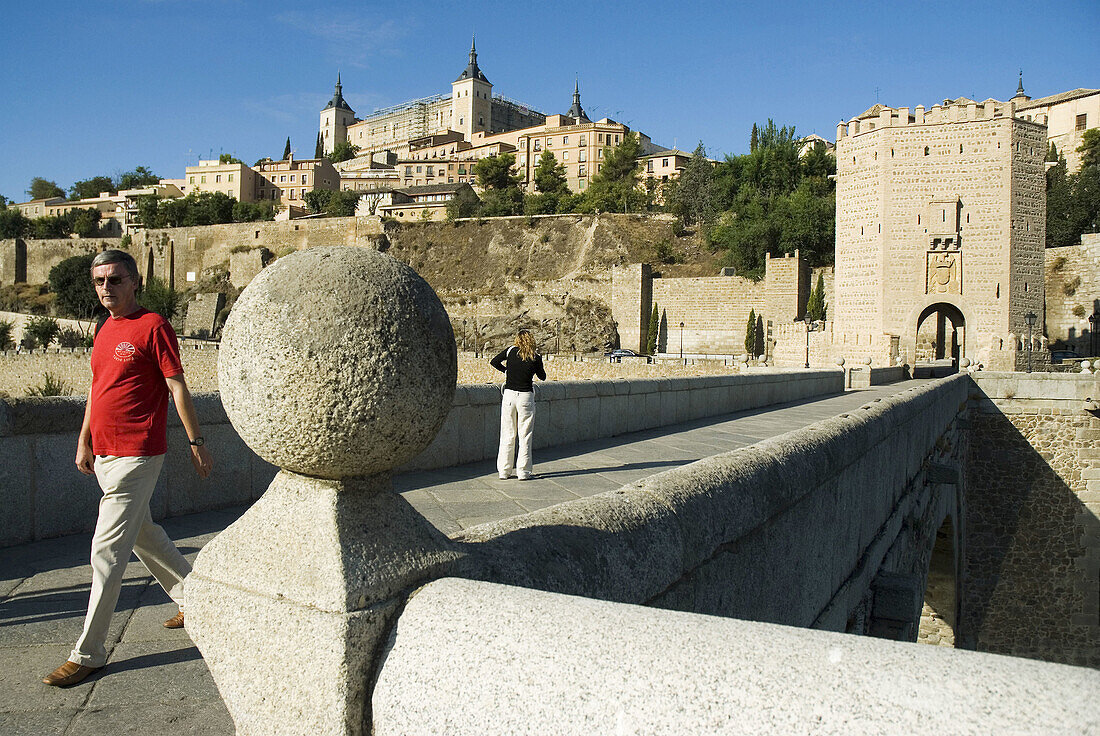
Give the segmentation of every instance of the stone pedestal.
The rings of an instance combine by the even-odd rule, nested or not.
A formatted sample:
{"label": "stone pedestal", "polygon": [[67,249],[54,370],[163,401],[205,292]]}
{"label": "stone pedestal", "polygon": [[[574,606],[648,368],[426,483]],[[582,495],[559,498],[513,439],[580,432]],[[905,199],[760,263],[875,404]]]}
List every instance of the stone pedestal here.
{"label": "stone pedestal", "polygon": [[404,601],[406,591],[437,575],[439,567],[457,558],[449,541],[394,492],[386,474],[333,482],[281,471],[259,502],[204,548],[187,583],[188,631],[202,652],[240,734],[369,734],[369,727],[362,726],[371,665],[379,639]]}
{"label": "stone pedestal", "polygon": [[219,381],[226,412],[239,434],[257,454],[282,469],[257,504],[203,549],[185,586],[187,629],[202,653],[240,734],[293,734],[353,736],[370,732],[367,697],[381,638],[409,593],[459,556],[451,543],[391,489],[390,470],[412,458],[430,443],[452,407],[457,371],[456,349],[447,314],[431,288],[408,267],[377,251],[352,247],[309,249],[278,260],[245,288],[225,326],[219,358]]}

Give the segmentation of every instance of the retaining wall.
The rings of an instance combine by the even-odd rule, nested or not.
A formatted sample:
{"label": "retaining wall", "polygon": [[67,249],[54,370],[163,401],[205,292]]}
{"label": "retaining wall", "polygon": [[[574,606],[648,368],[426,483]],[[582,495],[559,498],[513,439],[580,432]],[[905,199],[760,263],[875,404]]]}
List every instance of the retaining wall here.
{"label": "retaining wall", "polygon": [[967,460],[968,522],[962,629],[968,635],[964,645],[991,652],[1100,668],[1100,412],[1088,408],[1100,398],[1100,376],[1084,374],[1033,374],[980,372],[973,374],[976,388],[971,415],[970,452]]}
{"label": "retaining wall", "polygon": [[[743,375],[643,380],[552,382],[537,385],[536,448],[571,443],[843,391],[843,372],[837,371],[763,372]],[[0,476],[0,547],[93,529],[99,492],[94,478],[78,473],[74,463],[76,440],[85,407],[82,397],[0,399],[0,466],[11,469]],[[201,482],[191,468],[186,438],[173,409],[169,411],[169,453],[151,507],[156,519],[252,502],[264,492],[276,471],[244,445],[227,418],[216,393],[195,394],[196,409],[217,466],[211,479]],[[445,467],[495,457],[498,445],[500,393],[495,385],[458,386],[452,411],[431,446],[398,472]]]}

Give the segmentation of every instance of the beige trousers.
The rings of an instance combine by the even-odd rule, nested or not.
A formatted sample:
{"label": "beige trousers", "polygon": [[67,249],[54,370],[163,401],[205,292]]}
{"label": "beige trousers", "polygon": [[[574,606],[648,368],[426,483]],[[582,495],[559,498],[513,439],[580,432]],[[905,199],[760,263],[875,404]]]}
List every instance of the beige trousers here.
{"label": "beige trousers", "polygon": [[140,457],[97,456],[93,466],[103,494],[91,548],[92,583],[88,609],[82,634],[68,660],[91,667],[100,667],[106,663],[105,641],[113,612],[117,603],[126,567],[133,552],[175,602],[182,603],[184,579],[192,569],[161,527],[152,521],[149,505],[164,459],[164,455]]}
{"label": "beige trousers", "polygon": [[[503,393],[501,416],[500,437],[497,463],[498,475],[503,478],[509,477],[514,469],[519,478],[531,477],[533,467],[532,448],[532,440],[535,410],[534,392],[522,392],[506,389]],[[515,448],[518,440],[518,454]]]}

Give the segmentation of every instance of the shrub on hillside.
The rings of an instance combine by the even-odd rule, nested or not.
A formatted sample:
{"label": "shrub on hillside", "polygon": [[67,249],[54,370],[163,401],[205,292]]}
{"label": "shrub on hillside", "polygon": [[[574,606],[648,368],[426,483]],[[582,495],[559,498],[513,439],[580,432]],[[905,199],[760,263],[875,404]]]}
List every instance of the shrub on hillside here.
{"label": "shrub on hillside", "polygon": [[85,347],[85,333],[78,329],[71,327],[65,327],[60,330],[57,336],[57,342],[60,347],[65,348]]}
{"label": "shrub on hillside", "polygon": [[39,347],[46,348],[53,342],[60,332],[60,327],[56,319],[49,317],[42,316],[30,318],[24,328],[24,334],[23,345],[28,349]]}
{"label": "shrub on hillside", "polygon": [[28,396],[44,397],[53,396],[68,396],[73,394],[73,388],[59,376],[55,376],[49,372],[44,373],[44,382],[36,386],[28,386],[25,390]]}
{"label": "shrub on hillside", "polygon": [[177,312],[181,301],[181,294],[168,286],[160,278],[152,277],[146,280],[142,291],[138,296],[138,302],[143,307],[162,316],[167,320],[171,320]]}
{"label": "shrub on hillside", "polygon": [[7,320],[0,320],[0,350],[8,350],[14,347],[13,333],[14,329],[14,322]]}

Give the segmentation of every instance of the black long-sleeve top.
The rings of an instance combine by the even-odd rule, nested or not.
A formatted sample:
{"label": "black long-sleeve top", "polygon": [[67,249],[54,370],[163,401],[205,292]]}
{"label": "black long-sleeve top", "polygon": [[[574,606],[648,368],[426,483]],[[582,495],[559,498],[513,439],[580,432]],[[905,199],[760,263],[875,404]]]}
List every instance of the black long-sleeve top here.
{"label": "black long-sleeve top", "polygon": [[533,376],[537,376],[540,380],[546,380],[546,375],[541,356],[536,353],[533,360],[527,361],[520,358],[518,348],[512,346],[501,352],[490,361],[490,365],[496,369],[506,374],[505,389],[523,392],[531,392],[533,388],[532,382]]}

